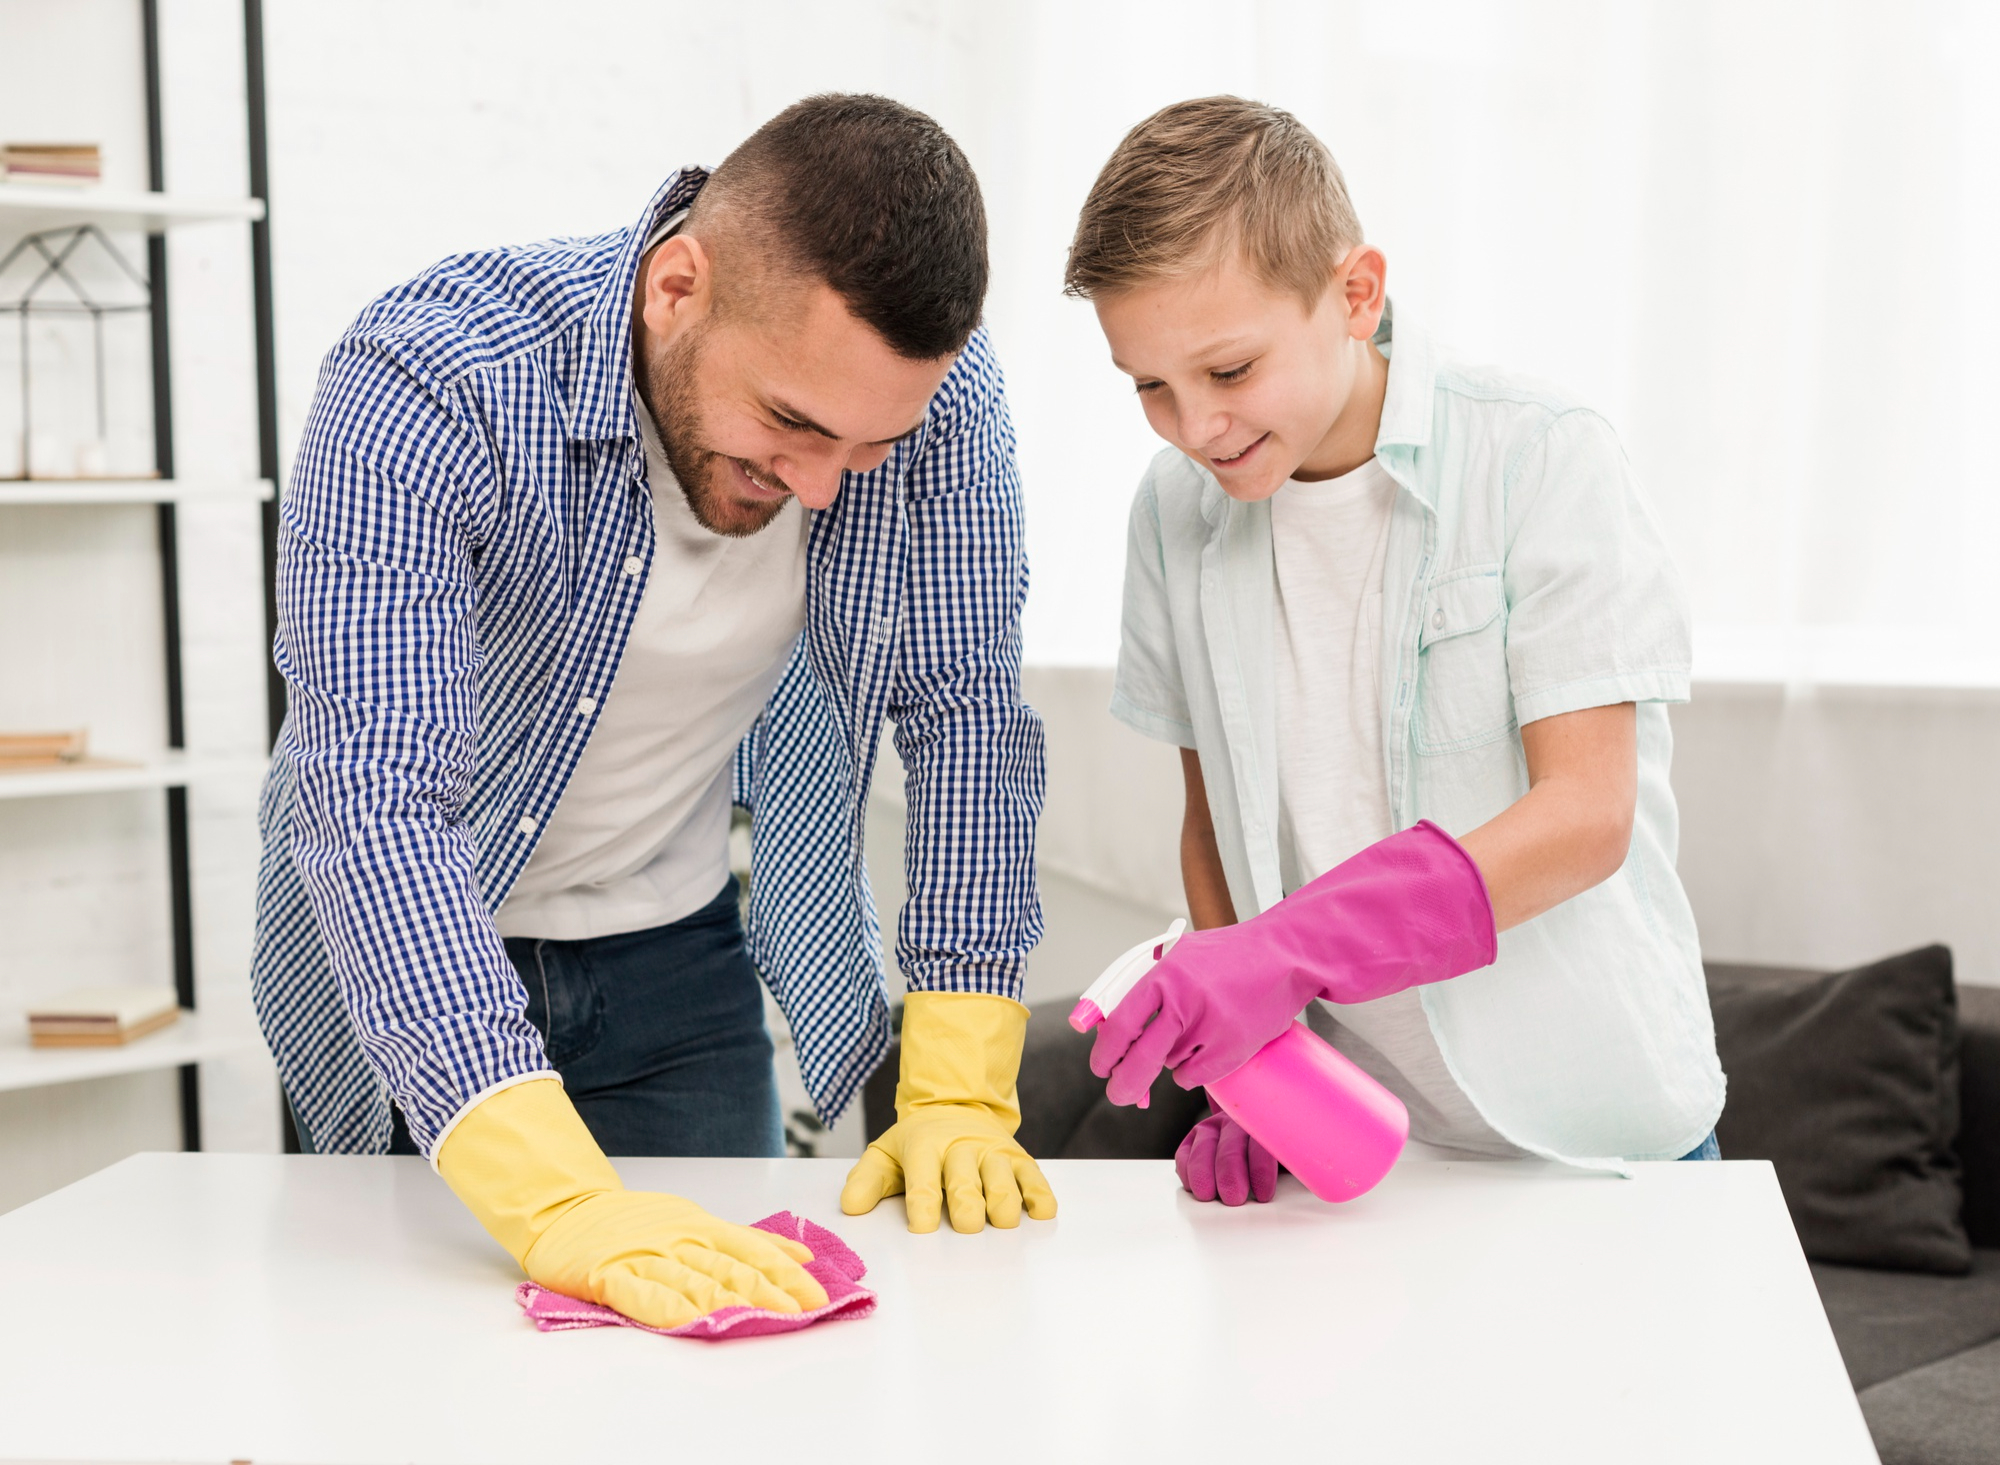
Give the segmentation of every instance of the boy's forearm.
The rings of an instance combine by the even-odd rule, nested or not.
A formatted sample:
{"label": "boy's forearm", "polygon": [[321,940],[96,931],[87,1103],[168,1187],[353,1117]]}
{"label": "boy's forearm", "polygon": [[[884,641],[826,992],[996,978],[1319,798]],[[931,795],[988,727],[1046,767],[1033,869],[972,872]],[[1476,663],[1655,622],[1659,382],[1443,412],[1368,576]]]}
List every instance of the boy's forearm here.
{"label": "boy's forearm", "polygon": [[1197,930],[1233,925],[1236,919],[1205,794],[1198,754],[1193,749],[1182,749],[1186,805],[1181,840],[1181,866],[1191,925]]}
{"label": "boy's forearm", "polygon": [[1500,931],[1522,924],[1604,881],[1621,867],[1629,850],[1636,800],[1636,720],[1632,703],[1566,713],[1527,725],[1521,732],[1530,775],[1530,791],[1499,815],[1463,836],[1459,842],[1480,868]]}

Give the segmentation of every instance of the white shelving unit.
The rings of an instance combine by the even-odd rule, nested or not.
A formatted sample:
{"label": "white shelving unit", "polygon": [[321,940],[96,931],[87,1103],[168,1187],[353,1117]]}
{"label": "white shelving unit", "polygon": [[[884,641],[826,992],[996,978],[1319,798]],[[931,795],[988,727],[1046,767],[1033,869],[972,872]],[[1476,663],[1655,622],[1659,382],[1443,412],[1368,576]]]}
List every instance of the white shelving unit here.
{"label": "white shelving unit", "polygon": [[[42,248],[59,250],[88,228],[123,241],[142,235],[146,267],[130,271],[143,290],[152,336],[154,476],[128,479],[33,479],[0,481],[0,536],[8,533],[6,515],[19,509],[146,505],[157,515],[164,637],[165,747],[121,760],[128,749],[105,748],[100,761],[0,774],[0,820],[17,801],[91,795],[164,799],[172,951],[156,973],[133,972],[125,980],[156,980],[176,993],[182,1016],[165,1029],[118,1047],[35,1049],[29,1043],[21,997],[0,1011],[0,1092],[162,1069],[179,1069],[182,1140],[191,1150],[201,1146],[199,1062],[262,1047],[247,1000],[195,1009],[194,866],[189,843],[188,789],[211,781],[257,779],[267,763],[261,756],[215,756],[187,750],[180,623],[182,596],[201,587],[181,582],[176,514],[181,505],[199,503],[261,504],[267,545],[277,471],[274,355],[271,339],[266,206],[260,198],[192,198],[163,191],[158,0],[140,0],[144,41],[149,191],[0,182],[0,254],[32,236],[50,236]],[[183,478],[176,476],[165,233],[179,228],[249,226],[252,236],[252,288],[257,319],[259,468],[254,478]],[[246,54],[251,143],[251,191],[263,192],[261,11],[246,2]],[[25,330],[32,299],[24,294],[18,306]]]}
{"label": "white shelving unit", "polygon": [[40,186],[0,182],[0,238],[92,223],[108,231],[157,233],[183,225],[226,222],[247,223],[263,219],[265,209],[261,200],[191,198],[164,193],[115,190],[100,187]]}
{"label": "white shelving unit", "polygon": [[143,759],[120,760],[112,758],[56,768],[0,773],[0,800],[7,800],[179,788],[211,779],[233,777],[246,779],[260,776],[266,765],[264,759],[216,757],[173,750],[160,752]]}
{"label": "white shelving unit", "polygon": [[183,1066],[252,1050],[263,1042],[250,1015],[214,1011],[186,1012],[171,1026],[116,1048],[32,1048],[29,1044],[24,1011],[0,1011],[0,1092]]}
{"label": "white shelving unit", "polygon": [[269,501],[273,496],[273,485],[267,480],[152,479],[45,479],[0,481],[0,506],[110,505],[244,501]]}

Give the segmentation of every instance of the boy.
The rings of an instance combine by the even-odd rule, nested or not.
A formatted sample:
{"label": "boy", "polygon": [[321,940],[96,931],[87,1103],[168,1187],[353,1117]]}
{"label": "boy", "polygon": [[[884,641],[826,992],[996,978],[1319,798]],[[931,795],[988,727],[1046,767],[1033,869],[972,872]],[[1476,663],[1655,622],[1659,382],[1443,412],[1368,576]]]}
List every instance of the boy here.
{"label": "boy", "polygon": [[[1389,310],[1383,253],[1365,242],[1334,159],[1290,114],[1229,96],[1168,106],[1128,134],[1101,173],[1080,215],[1065,288],[1093,301],[1116,365],[1132,377],[1151,426],[1173,446],[1152,461],[1132,513],[1114,715],[1181,749],[1187,797],[1181,861],[1194,929],[1100,1027],[1091,1062],[1116,1103],[1136,1102],[1164,1065],[1188,1088],[1231,1072],[1314,1001],[1314,1027],[1406,1102],[1415,1139],[1455,1152],[1615,1165],[1620,1159],[1711,1158],[1723,1092],[1692,914],[1675,872],[1677,813],[1668,782],[1671,740],[1664,704],[1688,697],[1689,625],[1683,590],[1610,426],[1545,385],[1453,361]],[[1276,1162],[1219,1114],[1197,1124],[1177,1156],[1182,1180],[1199,1199],[1270,1199]]]}

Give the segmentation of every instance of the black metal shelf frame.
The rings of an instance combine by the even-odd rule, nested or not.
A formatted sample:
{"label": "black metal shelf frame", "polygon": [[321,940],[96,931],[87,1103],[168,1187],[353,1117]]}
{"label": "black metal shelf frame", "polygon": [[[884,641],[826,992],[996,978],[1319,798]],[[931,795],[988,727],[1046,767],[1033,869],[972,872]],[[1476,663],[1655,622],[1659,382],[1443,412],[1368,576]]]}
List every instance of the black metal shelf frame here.
{"label": "black metal shelf frame", "polygon": [[[252,262],[256,341],[260,473],[277,483],[276,396],[268,214],[268,184],[260,0],[244,0],[244,30],[251,196],[266,201],[265,215],[252,225]],[[147,233],[147,275],[150,320],[155,469],[161,478],[175,476],[167,238],[163,232]],[[187,788],[166,788],[170,910],[175,990],[182,1008],[195,1007],[194,933]],[[157,505],[157,541],[162,596],[167,747],[186,747],[177,510],[171,501]],[[141,0],[149,189],[165,192],[158,0]],[[191,1063],[178,1068],[183,1149],[201,1149],[202,1127],[198,1066]],[[275,627],[275,504],[263,505],[263,570],[267,639]],[[268,735],[274,739],[283,714],[283,686],[273,666],[267,687]]]}

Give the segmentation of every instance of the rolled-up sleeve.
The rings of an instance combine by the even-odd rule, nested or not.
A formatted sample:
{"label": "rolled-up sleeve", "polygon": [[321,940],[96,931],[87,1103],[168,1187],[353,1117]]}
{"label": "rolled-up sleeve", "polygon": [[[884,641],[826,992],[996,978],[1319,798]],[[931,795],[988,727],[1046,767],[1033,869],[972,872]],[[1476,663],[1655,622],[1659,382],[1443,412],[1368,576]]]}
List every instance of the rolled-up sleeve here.
{"label": "rolled-up sleeve", "polygon": [[1188,749],[1197,746],[1176,645],[1166,579],[1163,542],[1156,490],[1150,472],[1135,496],[1130,514],[1122,605],[1120,650],[1113,684],[1112,715],[1145,736]]}
{"label": "rolled-up sleeve", "polygon": [[909,560],[903,631],[890,701],[896,750],[905,770],[907,899],[898,921],[897,958],[911,989],[990,993],[1020,1000],[1026,956],[1041,936],[1042,918],[1035,878],[1035,834],[1046,787],[1042,721],[1022,698],[1020,618],[1028,587],[1020,481],[1003,380],[982,329],[941,391],[932,428],[908,488]]}
{"label": "rolled-up sleeve", "polygon": [[539,1035],[524,1017],[525,995],[479,892],[473,840],[462,816],[473,774],[480,650],[474,616],[475,503],[491,462],[449,391],[433,388],[377,344],[350,338],[329,357],[280,514],[277,658],[290,695],[286,746],[294,777],[291,852],[362,1050],[404,1112],[413,1137],[425,1151],[468,1102],[499,1085],[548,1068]]}
{"label": "rolled-up sleeve", "polygon": [[1561,713],[1623,702],[1679,702],[1688,700],[1691,669],[1691,629],[1687,597],[1661,529],[1608,422],[1580,408],[1558,414],[1523,453],[1507,487],[1504,587],[1507,606],[1507,663],[1516,719],[1522,725]]}

